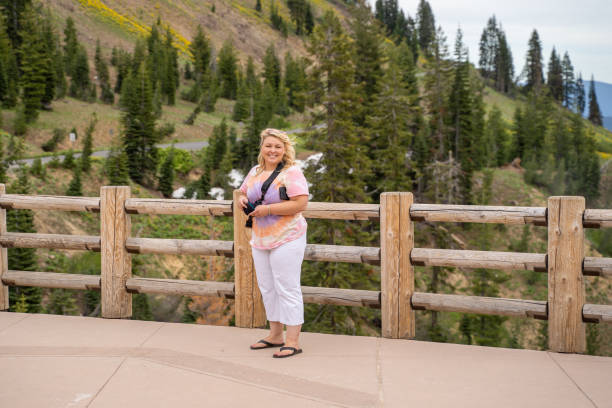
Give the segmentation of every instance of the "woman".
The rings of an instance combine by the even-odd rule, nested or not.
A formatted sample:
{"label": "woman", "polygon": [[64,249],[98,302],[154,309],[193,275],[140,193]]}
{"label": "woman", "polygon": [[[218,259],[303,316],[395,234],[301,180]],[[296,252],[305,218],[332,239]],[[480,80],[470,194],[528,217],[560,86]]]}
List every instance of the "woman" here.
{"label": "woman", "polygon": [[[262,202],[250,214],[253,219],[251,244],[257,279],[270,327],[269,335],[250,346],[255,350],[273,347],[280,347],[280,351],[272,355],[276,358],[289,357],[303,352],[299,347],[299,334],[304,320],[303,303],[300,280],[301,268],[306,242],[307,223],[301,213],[307,206],[309,192],[307,183],[299,167],[295,165],[295,151],[292,143],[285,132],[274,129],[265,129],[260,136],[260,151],[258,157],[258,164],[250,170],[240,188],[243,193],[238,201],[244,209],[248,203],[254,203],[261,198]],[[262,185],[278,167],[280,171],[262,197]],[[283,325],[286,325],[286,339],[283,341]]]}

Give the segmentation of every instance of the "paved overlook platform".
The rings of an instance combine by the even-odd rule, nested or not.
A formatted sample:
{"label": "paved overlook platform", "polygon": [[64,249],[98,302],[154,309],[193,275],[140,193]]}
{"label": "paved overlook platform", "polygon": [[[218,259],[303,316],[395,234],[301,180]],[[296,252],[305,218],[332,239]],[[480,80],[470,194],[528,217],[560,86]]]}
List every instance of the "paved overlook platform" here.
{"label": "paved overlook platform", "polygon": [[254,351],[248,349],[249,344],[265,335],[265,330],[154,322],[0,312],[0,407],[131,407],[418,407],[552,407],[557,408],[612,407],[612,358],[401,340],[304,333],[302,338],[303,354],[284,360],[272,359],[273,349]]}

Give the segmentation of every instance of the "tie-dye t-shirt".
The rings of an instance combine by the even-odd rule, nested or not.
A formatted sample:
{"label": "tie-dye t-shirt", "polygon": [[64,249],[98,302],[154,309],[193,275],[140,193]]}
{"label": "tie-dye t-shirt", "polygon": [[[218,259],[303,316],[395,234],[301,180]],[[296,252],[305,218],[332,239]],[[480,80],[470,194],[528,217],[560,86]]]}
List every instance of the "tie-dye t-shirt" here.
{"label": "tie-dye t-shirt", "polygon": [[[287,242],[297,239],[305,233],[307,228],[306,221],[300,212],[293,215],[272,215],[261,217],[253,217],[253,222],[251,246],[258,249],[273,249]],[[270,186],[267,191],[263,201],[264,205],[277,203],[281,202],[279,191],[279,187],[286,187],[287,196],[292,197],[303,195],[309,195],[307,182],[300,168],[296,165],[283,169]],[[261,187],[271,173],[261,173],[255,176],[257,165],[250,170],[240,188],[251,203],[257,201],[261,195]]]}

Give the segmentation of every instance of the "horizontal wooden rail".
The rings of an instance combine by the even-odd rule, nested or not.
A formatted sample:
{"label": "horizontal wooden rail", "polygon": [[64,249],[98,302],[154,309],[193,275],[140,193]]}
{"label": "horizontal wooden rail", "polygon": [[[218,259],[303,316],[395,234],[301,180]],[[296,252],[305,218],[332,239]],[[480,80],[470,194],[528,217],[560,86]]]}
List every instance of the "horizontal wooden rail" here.
{"label": "horizontal wooden rail", "polygon": [[457,222],[491,223],[508,224],[532,224],[546,226],[546,207],[523,207],[501,206],[448,205],[434,204],[413,204],[410,209],[410,216],[413,221]]}
{"label": "horizontal wooden rail", "polygon": [[330,245],[308,244],[306,246],[304,259],[310,261],[346,262],[349,263],[365,263],[375,265],[380,265],[380,248],[376,247],[345,246],[337,245]]}
{"label": "horizontal wooden rail", "polygon": [[308,218],[323,219],[350,220],[380,220],[380,205],[376,204],[363,204],[343,203],[309,202],[306,209],[303,213],[304,217]]}
{"label": "horizontal wooden rail", "polygon": [[505,270],[517,270],[546,271],[546,254],[484,251],[458,250],[432,249],[426,248],[414,248],[411,253],[411,261],[413,265],[422,266],[435,266],[496,269]]}
{"label": "horizontal wooden rail", "polygon": [[101,279],[100,275],[89,275],[62,273],[44,272],[21,271],[8,270],[2,277],[2,282],[7,285],[14,286],[28,286],[48,288],[74,289],[79,290],[100,290],[100,283]]}
{"label": "horizontal wooden rail", "polygon": [[94,236],[69,235],[57,234],[18,233],[11,232],[0,236],[0,246],[7,248],[12,248],[16,247],[23,248],[43,248],[54,249],[77,250],[86,250],[100,252],[100,236]]}
{"label": "horizontal wooden rail", "polygon": [[186,215],[223,216],[232,216],[231,201],[225,200],[196,200],[174,199],[156,199],[128,198],[125,203],[126,212],[133,214],[163,214]]}
{"label": "horizontal wooden rail", "polygon": [[362,306],[376,308],[380,308],[380,291],[330,288],[302,286],[302,291],[304,302],[309,303],[349,306]]}
{"label": "horizontal wooden rail", "polygon": [[612,227],[612,209],[586,209],[584,213],[583,220],[584,227],[593,228]]}
{"label": "horizontal wooden rail", "polygon": [[233,257],[233,241],[205,240],[193,240],[171,239],[137,238],[128,238],[126,242],[127,252],[141,254],[148,253],[167,254],[178,255],[182,254],[197,255],[226,256]]}
{"label": "horizontal wooden rail", "polygon": [[129,292],[136,293],[147,293],[188,296],[208,296],[228,298],[234,298],[234,282],[228,282],[205,281],[183,280],[148,278],[135,277],[127,280],[126,287]]}
{"label": "horizontal wooden rail", "polygon": [[585,304],[583,307],[583,320],[589,322],[612,323],[612,305]]}
{"label": "horizontal wooden rail", "polygon": [[583,265],[583,274],[587,276],[599,276],[603,277],[612,278],[612,258],[596,257],[585,257]]}
{"label": "horizontal wooden rail", "polygon": [[100,197],[83,197],[61,196],[33,195],[35,196],[12,194],[5,194],[0,197],[0,207],[7,209],[31,209],[48,210],[71,211],[75,211],[100,212]]}
{"label": "horizontal wooden rail", "polygon": [[543,301],[512,299],[470,296],[415,292],[412,297],[412,308],[426,310],[454,312],[525,317],[532,317],[540,319],[547,319],[547,302]]}

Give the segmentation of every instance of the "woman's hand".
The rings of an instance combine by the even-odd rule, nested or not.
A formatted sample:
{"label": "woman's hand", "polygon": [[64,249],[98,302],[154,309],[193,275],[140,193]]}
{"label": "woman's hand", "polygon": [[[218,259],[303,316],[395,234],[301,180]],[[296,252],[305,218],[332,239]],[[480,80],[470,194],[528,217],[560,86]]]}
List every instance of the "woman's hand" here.
{"label": "woman's hand", "polygon": [[239,198],[239,203],[240,205],[243,209],[247,207],[248,199],[246,196],[242,195]]}
{"label": "woman's hand", "polygon": [[269,205],[265,204],[266,205],[260,205],[255,208],[249,215],[255,217],[261,217],[270,215],[269,210]]}

